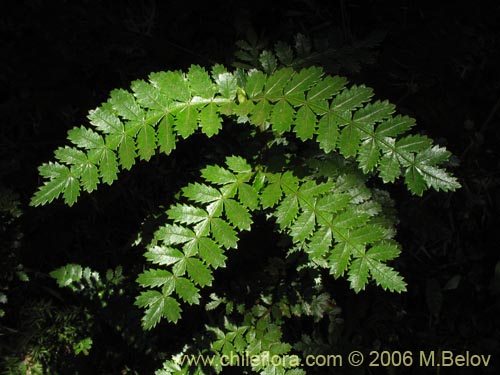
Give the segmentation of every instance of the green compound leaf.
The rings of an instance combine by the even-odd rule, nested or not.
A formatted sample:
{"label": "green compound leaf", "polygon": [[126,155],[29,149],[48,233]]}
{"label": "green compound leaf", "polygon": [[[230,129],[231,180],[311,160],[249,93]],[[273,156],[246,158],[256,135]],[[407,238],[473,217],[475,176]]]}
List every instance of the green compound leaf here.
{"label": "green compound leaf", "polygon": [[[226,265],[225,249],[236,248],[238,239],[238,233],[243,230],[249,230],[252,223],[249,206],[258,207],[258,192],[245,182],[251,182],[255,173],[250,164],[243,158],[236,156],[226,157],[226,164],[229,169],[216,165],[210,165],[201,170],[202,175],[207,182],[221,186],[220,190],[208,184],[191,184],[182,189],[184,197],[188,199],[188,203],[175,203],[165,211],[171,223],[166,223],[157,230],[145,256],[150,262],[158,265],[165,266],[170,269],[152,269],[144,271],[136,280],[144,288],[162,288],[161,296],[169,296],[178,302],[193,304],[199,304],[199,288],[211,286],[213,279],[213,270]],[[155,298],[155,308],[148,308],[144,319],[153,323],[165,316],[156,311],[161,307]],[[252,204],[247,205],[238,201],[237,197],[242,196]],[[159,294],[152,294],[156,299]]]}
{"label": "green compound leaf", "polygon": [[[310,67],[296,72],[290,68],[276,69],[269,75],[255,70],[245,75],[240,71],[233,73],[220,65],[212,68],[212,78],[204,68],[194,65],[186,72],[164,72],[150,73],[149,82],[137,80],[132,83],[130,92],[123,89],[113,90],[107,103],[89,112],[88,119],[93,128],[77,127],[68,132],[68,140],[74,145],[56,153],[56,158],[69,169],[72,165],[75,179],[65,184],[61,174],[44,182],[46,195],[37,193],[31,204],[46,204],[62,194],[68,203],[75,201],[81,188],[87,191],[95,190],[99,182],[110,184],[116,180],[120,169],[131,169],[137,157],[147,161],[159,150],[169,155],[175,148],[177,137],[186,138],[199,131],[210,137],[217,135],[222,127],[222,115],[238,115],[265,129],[270,123],[277,134],[294,132],[300,140],[316,139],[321,149],[328,153],[339,152],[346,157],[355,157],[364,173],[377,172],[384,182],[392,182],[402,174],[411,193],[420,195],[429,188],[446,191],[455,190],[460,186],[456,179],[439,166],[448,160],[451,153],[435,145],[425,136],[405,134],[415,125],[415,120],[407,116],[393,115],[394,105],[386,101],[372,101],[373,90],[363,85],[346,86],[346,78],[324,75],[320,67]],[[263,202],[265,208],[273,205],[273,188],[269,188]]]}
{"label": "green compound leaf", "polygon": [[379,285],[391,290],[402,290],[404,282],[397,272],[388,267],[383,269],[391,270],[389,279],[383,279],[377,271],[383,267],[378,264],[395,258],[399,253],[399,246],[390,240],[394,233],[389,220],[377,216],[384,214],[378,203],[372,200],[370,189],[359,189],[364,183],[354,176],[344,176],[334,181],[318,183],[309,178],[298,179],[290,174],[277,175],[267,174],[267,186],[263,189],[263,193],[272,186],[278,185],[282,191],[287,193],[283,198],[279,196],[277,208],[273,212],[281,229],[289,233],[294,243],[304,250],[315,267],[327,268],[336,279],[346,273],[352,289],[356,292],[363,290],[371,278]]}

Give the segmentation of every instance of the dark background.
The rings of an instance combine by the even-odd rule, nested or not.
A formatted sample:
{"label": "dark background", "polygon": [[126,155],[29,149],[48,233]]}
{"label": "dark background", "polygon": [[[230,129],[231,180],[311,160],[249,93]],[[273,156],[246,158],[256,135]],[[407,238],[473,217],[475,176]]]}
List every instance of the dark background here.
{"label": "dark background", "polygon": [[[237,41],[247,38],[251,29],[271,47],[279,40],[292,43],[297,32],[312,37],[331,37],[337,47],[355,47],[375,33],[382,36],[352,63],[331,68],[354,82],[362,82],[374,88],[377,96],[394,102],[400,111],[417,118],[418,131],[428,134],[453,153],[452,170],[459,178],[463,188],[452,194],[427,192],[422,199],[410,196],[399,184],[391,189],[399,214],[398,238],[405,249],[396,266],[409,284],[407,293],[396,297],[372,287],[356,296],[342,285],[332,293],[343,311],[345,326],[343,339],[367,349],[377,347],[466,351],[493,354],[495,363],[488,369],[454,369],[454,373],[494,373],[500,350],[500,266],[498,238],[500,195],[500,5],[494,1],[434,2],[408,1],[291,1],[284,3],[268,1],[206,1],[198,3],[183,1],[31,1],[2,3],[0,22],[0,180],[2,207],[2,250],[8,303],[2,327],[5,343],[0,349],[4,355],[22,355],[23,345],[16,339],[25,331],[22,312],[39,299],[50,300],[58,307],[83,303],[69,294],[62,299],[53,295],[57,288],[47,273],[69,262],[80,263],[101,271],[122,264],[126,272],[143,263],[142,252],[130,245],[145,218],[195,174],[199,161],[219,147],[232,151],[231,132],[224,133],[225,146],[195,139],[182,143],[172,157],[155,157],[150,163],[139,163],[132,171],[120,174],[120,182],[90,195],[84,194],[72,209],[59,202],[40,208],[28,208],[29,200],[39,184],[37,166],[51,159],[54,150],[65,143],[67,129],[86,123],[86,112],[105,101],[110,90],[120,87],[127,88],[132,80],[145,77],[152,71],[186,69],[193,63],[208,67],[216,63],[232,65]],[[160,367],[150,354],[131,347],[102,323],[91,359],[77,359],[82,372],[117,373],[127,368],[142,374]],[[153,338],[164,348],[174,350],[186,327],[169,327],[170,336]],[[32,281],[25,283],[12,282],[12,268],[21,263]],[[15,200],[23,216],[11,221],[12,212],[5,208]],[[101,321],[114,320],[119,307]],[[410,373],[429,373],[415,368]]]}

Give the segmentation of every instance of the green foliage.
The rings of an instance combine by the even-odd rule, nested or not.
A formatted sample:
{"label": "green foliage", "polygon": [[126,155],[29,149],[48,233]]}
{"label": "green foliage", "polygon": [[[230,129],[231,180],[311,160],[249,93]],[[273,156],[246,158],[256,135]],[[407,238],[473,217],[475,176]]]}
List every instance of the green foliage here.
{"label": "green foliage", "polygon": [[88,355],[90,349],[91,349],[93,342],[92,338],[88,337],[85,338],[77,342],[73,345],[74,353],[77,355],[81,353],[85,354],[83,355]]}
{"label": "green foliage", "polygon": [[[91,337],[86,336],[91,327],[92,323],[81,307],[60,308],[47,300],[27,301],[21,308],[19,312],[22,319],[22,325],[13,337],[9,341],[8,356],[2,359],[2,373],[9,374],[57,374],[73,360],[78,355],[87,355],[92,345]],[[15,332],[8,332],[5,336],[9,338]]]}
{"label": "green foliage", "polygon": [[331,274],[337,277],[342,276],[347,271],[351,287],[357,292],[365,288],[370,274],[376,283],[386,289],[400,292],[406,290],[405,283],[397,273],[382,262],[394,259],[399,253],[398,245],[391,239],[394,232],[392,226],[385,226],[380,224],[381,207],[371,199],[369,189],[366,196],[360,199],[357,191],[351,189],[350,185],[358,185],[362,186],[362,182],[354,180],[352,175],[347,175],[337,179],[337,185],[331,180],[319,184],[312,180],[301,181],[290,173],[286,172],[280,175],[271,175],[269,185],[264,189],[263,194],[267,202],[278,203],[274,213],[277,222],[282,230],[286,230],[292,238],[308,255],[311,262],[318,266],[327,268]]}
{"label": "green foliage", "polygon": [[[384,183],[393,182],[402,177],[410,193],[421,196],[426,189],[453,191],[461,185],[442,167],[451,154],[425,136],[408,134],[416,120],[395,113],[395,106],[387,101],[373,99],[373,90],[363,85],[349,85],[344,77],[325,75],[321,68],[314,66],[296,71],[290,67],[277,68],[277,59],[270,53],[259,56],[265,71],[254,70],[230,72],[222,65],[215,65],[209,73],[199,66],[193,66],[185,73],[179,71],[151,73],[148,81],[133,81],[130,92],[122,89],[112,91],[107,102],[89,113],[90,127],[77,127],[67,133],[72,146],[61,147],[55,151],[56,161],[43,164],[38,170],[45,181],[30,202],[34,207],[48,203],[62,195],[66,204],[73,205],[83,191],[92,192],[100,183],[113,184],[122,169],[128,170],[139,160],[148,161],[159,151],[168,155],[174,151],[179,140],[201,133],[208,137],[217,136],[226,120],[249,124],[254,128],[249,137],[256,139],[265,134],[268,140],[249,160],[234,155],[226,157],[224,165],[208,165],[200,170],[202,181],[188,183],[165,212],[167,220],[156,231],[144,255],[148,262],[155,265],[138,275],[137,282],[144,289],[136,299],[135,305],[145,310],[142,322],[144,330],[152,329],[163,319],[175,323],[180,319],[184,305],[200,305],[203,300],[202,289],[212,287],[215,270],[226,267],[227,251],[237,248],[241,232],[250,231],[257,214],[275,221],[278,230],[293,241],[288,254],[298,252],[305,257],[297,265],[298,272],[307,269],[320,275],[324,271],[335,278],[346,277],[356,294],[372,281],[386,290],[401,292],[407,290],[403,278],[388,263],[399,256],[400,246],[394,239],[395,232],[390,200],[382,190],[368,187],[367,181],[377,174]],[[293,346],[281,341],[284,319],[304,315],[322,319],[329,303],[328,294],[315,293],[314,302],[303,300],[295,306],[282,299],[277,308],[269,297],[261,297],[269,302],[253,306],[239,305],[213,294],[206,306],[209,311],[225,305],[226,317],[222,327],[207,327],[215,337],[208,348],[214,355],[272,352],[281,355],[289,353]],[[60,285],[78,291],[100,283],[99,275],[78,265],[68,265],[50,273]],[[314,157],[292,152],[284,156],[285,161],[276,168],[267,158],[278,146],[292,143],[312,144]],[[253,370],[265,374],[304,374],[303,370],[285,362],[280,369],[263,365],[252,365]],[[182,374],[188,370],[175,362],[169,361],[157,374]],[[235,308],[243,318],[238,324],[230,322],[227,316],[234,314]],[[285,47],[276,51],[281,62],[287,55]],[[89,345],[86,341],[77,349],[83,353]],[[211,366],[219,373],[221,364]]]}
{"label": "green foliage", "polygon": [[294,36],[293,44],[281,41],[276,42],[271,48],[265,39],[258,37],[253,30],[248,31],[247,40],[238,40],[237,45],[238,49],[235,53],[236,60],[232,66],[245,69],[255,68],[268,73],[274,72],[278,66],[287,66],[297,69],[314,65],[319,65],[331,72],[345,71],[349,73],[357,73],[362,65],[374,63],[376,54],[374,50],[385,37],[385,33],[380,31],[374,31],[363,39],[347,44],[342,43],[343,36],[339,30],[332,29],[327,32],[323,31],[313,37],[299,33]]}
{"label": "green foliage", "polygon": [[[226,161],[227,169],[219,166],[208,166],[202,170],[202,175],[208,184],[194,183],[182,189],[183,196],[187,198],[189,204],[175,204],[166,211],[171,222],[159,228],[145,256],[151,262],[160,266],[168,266],[171,271],[160,269],[150,269],[139,275],[137,281],[145,287],[161,288],[161,292],[154,290],[144,292],[137,298],[136,305],[147,308],[143,323],[146,329],[152,328],[164,317],[171,321],[177,321],[180,316],[179,299],[189,304],[199,304],[199,288],[211,285],[213,279],[212,270],[225,266],[226,257],[225,250],[237,247],[238,232],[251,229],[252,220],[249,211],[258,207],[258,193],[250,183],[254,175],[251,167],[244,159],[237,157],[229,157]],[[173,299],[172,294],[178,296]]]}
{"label": "green foliage", "polygon": [[103,307],[106,305],[106,298],[116,292],[123,293],[123,290],[119,287],[125,277],[122,274],[122,267],[118,266],[114,269],[108,269],[104,278],[96,271],[94,271],[88,267],[83,267],[77,264],[68,264],[51,272],[50,276],[55,279],[59,287],[67,287],[76,293],[80,293],[91,299],[99,299]]}
{"label": "green foliage", "polygon": [[[71,205],[76,202],[82,189],[89,192],[95,190],[99,182],[110,184],[116,180],[119,168],[130,169],[137,159],[149,160],[158,148],[167,155],[174,149],[177,138],[186,138],[198,130],[210,137],[216,135],[222,127],[222,115],[236,115],[248,118],[251,124],[268,127],[276,135],[292,132],[301,140],[315,139],[325,153],[337,150],[346,157],[356,158],[363,172],[377,171],[385,182],[392,182],[402,174],[411,192],[420,195],[429,187],[446,191],[456,189],[460,184],[439,166],[451,156],[444,148],[433,146],[431,140],[423,136],[405,134],[414,124],[414,120],[405,116],[392,116],[395,106],[386,101],[372,101],[373,91],[363,85],[346,87],[346,79],[326,76],[318,66],[295,72],[290,68],[280,69],[269,75],[252,71],[244,75],[228,72],[218,64],[212,68],[212,77],[200,67],[192,66],[186,74],[179,72],[151,73],[149,82],[135,81],[132,85],[132,93],[122,90],[112,90],[109,101],[89,113],[89,119],[94,128],[79,127],[68,131],[68,138],[75,147],[59,148],[54,154],[58,161],[43,164],[39,169],[40,175],[47,180],[33,198],[31,204],[36,206],[48,203],[62,194],[66,203]],[[236,98],[236,92],[243,93]]]}
{"label": "green foliage", "polygon": [[[284,339],[284,332],[290,319],[302,317],[312,317],[315,323],[324,320],[328,321],[328,333],[333,334],[340,311],[329,294],[324,291],[319,281],[306,292],[303,283],[309,281],[307,277],[287,283],[279,277],[274,280],[278,285],[272,284],[261,293],[255,303],[238,303],[235,307],[232,301],[228,301],[226,297],[220,297],[214,294],[210,295],[211,301],[204,305],[208,311],[219,309],[225,311],[219,323],[206,325],[202,338],[204,345],[202,349],[186,345],[181,352],[164,362],[163,368],[157,371],[157,375],[192,373],[199,374],[219,373],[227,366],[237,366],[242,374],[258,373],[263,374],[305,374],[303,359],[296,354],[300,352],[307,353],[300,347],[303,340],[293,344]],[[283,288],[277,297],[273,291],[276,287]],[[265,273],[276,265],[269,264],[263,272]]]}
{"label": "green foliage", "polygon": [[6,314],[4,309],[7,305],[9,300],[9,295],[19,282],[24,283],[28,282],[30,278],[23,265],[20,261],[20,253],[21,241],[24,235],[21,230],[19,220],[23,213],[19,207],[19,197],[16,193],[0,184],[0,244],[0,255],[2,272],[0,275],[0,319]]}

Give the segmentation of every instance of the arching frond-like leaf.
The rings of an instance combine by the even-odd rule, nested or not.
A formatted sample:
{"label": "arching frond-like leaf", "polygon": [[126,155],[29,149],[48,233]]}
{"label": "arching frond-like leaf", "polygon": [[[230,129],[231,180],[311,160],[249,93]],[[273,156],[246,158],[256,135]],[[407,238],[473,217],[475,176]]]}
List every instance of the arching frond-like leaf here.
{"label": "arching frond-like leaf", "polygon": [[[261,72],[249,72],[240,86],[236,75],[219,64],[212,69],[211,77],[202,67],[193,66],[186,72],[160,72],[150,74],[149,81],[133,81],[131,92],[121,89],[112,91],[108,102],[89,112],[89,120],[94,129],[79,126],[69,131],[68,138],[74,146],[61,149],[55,154],[61,164],[46,164],[46,168],[53,168],[53,172],[31,201],[32,206],[50,202],[62,193],[67,203],[72,205],[76,200],[81,187],[87,191],[95,190],[99,181],[109,184],[116,180],[119,169],[130,169],[137,158],[148,161],[158,150],[168,154],[174,151],[177,137],[186,138],[199,131],[212,138],[222,129],[222,115],[245,116],[251,123],[264,127],[269,123],[276,134],[292,132],[301,140],[315,139],[325,153],[337,151],[346,157],[355,157],[364,173],[376,171],[385,182],[391,182],[402,175],[410,191],[420,196],[427,187],[446,191],[456,189],[459,185],[455,178],[439,166],[451,156],[445,149],[432,145],[432,141],[425,137],[405,133],[414,126],[414,120],[406,116],[394,115],[395,107],[387,101],[372,101],[373,90],[362,85],[347,87],[345,78],[325,76],[320,67],[310,67],[297,72],[290,68],[279,69],[268,75]],[[70,170],[71,165],[76,166],[71,173],[62,171],[64,166]]]}

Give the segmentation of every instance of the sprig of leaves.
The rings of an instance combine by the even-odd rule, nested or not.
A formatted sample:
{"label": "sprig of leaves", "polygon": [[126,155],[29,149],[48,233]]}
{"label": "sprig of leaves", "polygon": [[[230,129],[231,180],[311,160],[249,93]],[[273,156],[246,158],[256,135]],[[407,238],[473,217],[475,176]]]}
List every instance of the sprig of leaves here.
{"label": "sprig of leaves", "polygon": [[75,127],[68,132],[68,140],[74,145],[59,148],[55,152],[56,162],[45,163],[39,169],[40,175],[46,180],[34,196],[31,202],[33,206],[43,205],[52,201],[62,194],[65,202],[70,206],[76,202],[82,190],[89,192],[95,190],[100,182],[111,184],[116,180],[120,169],[129,170],[138,159],[147,161],[159,150],[168,155],[175,149],[178,138],[187,138],[199,129],[203,133],[209,137],[216,135],[222,127],[221,107],[234,102],[237,85],[234,76],[219,65],[213,67],[210,75],[204,68],[193,65],[186,74],[178,71],[151,73],[148,82],[140,80],[134,81],[131,86],[132,92],[121,89],[111,91],[109,100],[101,106],[89,112],[88,118],[92,127]]}
{"label": "sprig of leaves", "polygon": [[256,125],[270,125],[274,133],[279,136],[292,131],[301,140],[315,139],[325,153],[337,151],[346,158],[355,158],[361,170],[366,173],[377,171],[384,182],[393,182],[403,174],[408,190],[417,195],[421,195],[428,188],[446,191],[457,189],[460,185],[457,180],[439,165],[447,161],[451,155],[446,149],[433,145],[432,140],[424,136],[416,135],[405,135],[415,124],[415,120],[407,116],[393,115],[396,107],[387,101],[372,101],[373,90],[363,85],[346,87],[347,81],[341,77],[324,76],[321,68],[312,67],[295,72],[290,68],[280,69],[268,76],[261,72],[250,72],[244,86],[250,103],[244,102],[241,111]]}
{"label": "sprig of leaves", "polygon": [[182,195],[187,199],[187,203],[178,203],[170,207],[167,211],[169,222],[157,230],[145,256],[152,263],[169,269],[159,268],[149,269],[140,274],[137,280],[140,285],[149,289],[141,293],[136,302],[137,306],[146,308],[143,324],[145,329],[151,329],[163,318],[175,323],[180,317],[181,311],[180,301],[190,304],[199,304],[200,288],[211,285],[213,279],[212,270],[225,266],[226,256],[224,251],[237,247],[238,232],[250,230],[252,224],[251,211],[257,208],[259,195],[251,183],[255,173],[252,168],[243,158],[233,156],[226,159],[226,167],[216,166],[208,166],[200,172],[206,183],[192,183],[182,189]]}
{"label": "sprig of leaves", "polygon": [[308,255],[310,260],[314,266],[327,268],[335,278],[341,277],[347,272],[352,289],[358,292],[364,289],[370,277],[383,288],[399,292],[406,290],[406,284],[398,273],[384,263],[397,257],[400,251],[399,246],[392,238],[395,231],[389,221],[380,219],[384,214],[381,206],[372,197],[371,191],[367,188],[360,190],[359,187],[364,185],[363,180],[355,175],[343,175],[337,178],[335,183],[332,178],[325,182],[318,183],[312,178],[299,179],[290,172],[286,172],[279,174],[267,174],[266,185],[262,191],[261,198],[263,207],[272,207],[280,229],[290,234],[294,243],[299,245]]}
{"label": "sprig of leaves", "polygon": [[207,373],[207,368],[211,368],[214,373],[220,373],[224,366],[247,364],[253,372],[265,375],[271,374],[290,375],[305,375],[305,371],[300,368],[300,357],[291,354],[292,345],[283,340],[282,326],[284,322],[281,318],[276,318],[272,312],[276,310],[278,304],[257,304],[250,306],[241,305],[239,311],[243,317],[238,324],[225,316],[220,326],[206,326],[206,331],[204,335],[208,342],[209,348],[203,352],[195,351],[189,354],[181,353],[164,362],[163,368],[157,371],[156,375],[180,375],[194,369],[194,373]]}

